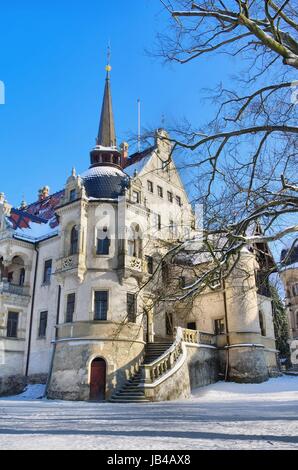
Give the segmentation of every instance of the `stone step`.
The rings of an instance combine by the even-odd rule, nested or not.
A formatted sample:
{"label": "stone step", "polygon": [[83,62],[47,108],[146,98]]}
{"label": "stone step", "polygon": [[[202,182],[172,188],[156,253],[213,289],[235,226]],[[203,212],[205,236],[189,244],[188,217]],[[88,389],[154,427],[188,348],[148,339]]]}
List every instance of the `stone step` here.
{"label": "stone step", "polygon": [[[144,389],[142,386],[144,382],[142,370],[141,370],[132,377],[117,391],[112,396],[109,401],[116,403],[129,403],[133,402],[138,403],[150,403],[150,400],[146,399]],[[170,347],[173,343],[149,343],[145,347],[144,365],[149,364],[155,361],[165,353]]]}
{"label": "stone step", "polygon": [[110,397],[109,402],[118,403],[133,403],[131,402],[140,403],[152,403],[149,400],[144,398],[144,399],[135,400],[130,400],[126,398],[125,399],[115,398],[111,398]]}
{"label": "stone step", "polygon": [[124,389],[128,389],[129,387],[129,389],[136,388],[141,389],[144,383],[145,382],[142,382],[138,383],[133,383],[125,384],[120,390]]}
{"label": "stone step", "polygon": [[120,392],[122,391],[115,393],[114,398],[146,398],[144,392],[143,393],[131,392]]}
{"label": "stone step", "polygon": [[137,397],[135,398],[145,397],[144,390],[137,391],[131,390],[133,391],[127,390],[125,391],[121,390],[116,392],[113,395],[113,397],[119,397],[123,396],[128,397]]}

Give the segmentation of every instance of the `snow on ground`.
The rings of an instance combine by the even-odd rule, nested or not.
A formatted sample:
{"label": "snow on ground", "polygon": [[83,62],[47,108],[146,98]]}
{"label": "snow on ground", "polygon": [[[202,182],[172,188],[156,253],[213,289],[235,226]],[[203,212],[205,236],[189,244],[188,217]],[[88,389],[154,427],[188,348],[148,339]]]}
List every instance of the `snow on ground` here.
{"label": "snow on ground", "polygon": [[[238,384],[221,382],[195,390],[191,399],[169,402],[146,404],[126,404],[70,402],[26,399],[25,395],[0,399],[0,449],[128,449],[171,450],[210,449],[298,449],[298,377],[286,376],[260,384]],[[40,396],[40,390],[36,394],[30,386],[29,396]]]}
{"label": "snow on ground", "polygon": [[[5,400],[13,401],[18,400],[33,400],[42,399],[44,395],[45,391],[45,385],[39,384],[35,384],[37,385],[28,385],[22,393],[16,396],[6,397]],[[0,415],[0,419],[1,421],[1,417]]]}

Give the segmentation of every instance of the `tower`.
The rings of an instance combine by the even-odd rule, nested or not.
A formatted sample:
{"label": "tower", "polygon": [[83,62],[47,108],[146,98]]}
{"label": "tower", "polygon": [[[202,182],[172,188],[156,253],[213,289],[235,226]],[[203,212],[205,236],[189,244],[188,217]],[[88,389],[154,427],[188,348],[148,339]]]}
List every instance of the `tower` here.
{"label": "tower", "polygon": [[98,166],[112,166],[121,167],[121,153],[117,147],[117,143],[114,120],[112,101],[110,77],[110,73],[112,69],[110,64],[108,63],[106,67],[106,78],[101,113],[100,121],[97,138],[96,139],[96,147],[90,152],[91,168]]}

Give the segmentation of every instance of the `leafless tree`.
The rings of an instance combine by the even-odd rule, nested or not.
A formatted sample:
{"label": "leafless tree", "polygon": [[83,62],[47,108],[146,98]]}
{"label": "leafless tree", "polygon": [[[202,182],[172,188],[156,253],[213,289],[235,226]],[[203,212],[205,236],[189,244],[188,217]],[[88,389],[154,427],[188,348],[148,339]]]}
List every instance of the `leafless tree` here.
{"label": "leafless tree", "polygon": [[[298,231],[297,217],[298,207],[298,129],[297,124],[298,112],[298,4],[296,0],[275,1],[271,0],[213,0],[198,2],[179,0],[159,0],[168,12],[169,26],[159,36],[159,55],[169,61],[183,64],[216,54],[223,53],[231,57],[239,73],[226,87],[221,84],[212,93],[215,114],[213,120],[198,128],[187,122],[171,130],[170,136],[174,151],[185,152],[186,166],[198,168],[200,176],[198,185],[199,193],[197,201],[206,205],[203,244],[213,261],[213,266],[184,291],[184,296],[191,295],[204,286],[207,278],[227,276],[243,246],[261,247],[268,243],[283,239],[290,234],[295,235]],[[220,239],[221,249],[216,245]]]}

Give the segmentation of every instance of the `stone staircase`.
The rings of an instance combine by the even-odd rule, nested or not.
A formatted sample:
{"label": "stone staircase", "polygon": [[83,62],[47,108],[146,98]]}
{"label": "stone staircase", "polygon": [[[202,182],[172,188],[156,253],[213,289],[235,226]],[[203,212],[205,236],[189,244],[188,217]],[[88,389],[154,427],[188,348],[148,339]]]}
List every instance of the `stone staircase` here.
{"label": "stone staircase", "polygon": [[[144,390],[142,386],[144,379],[143,369],[141,366],[141,369],[117,391],[113,394],[109,401],[111,402],[124,403],[129,403],[133,402],[142,403],[151,402],[145,396]],[[157,343],[149,343],[145,346],[144,365],[153,363],[155,361],[165,353],[173,344],[169,342],[159,342]]]}

